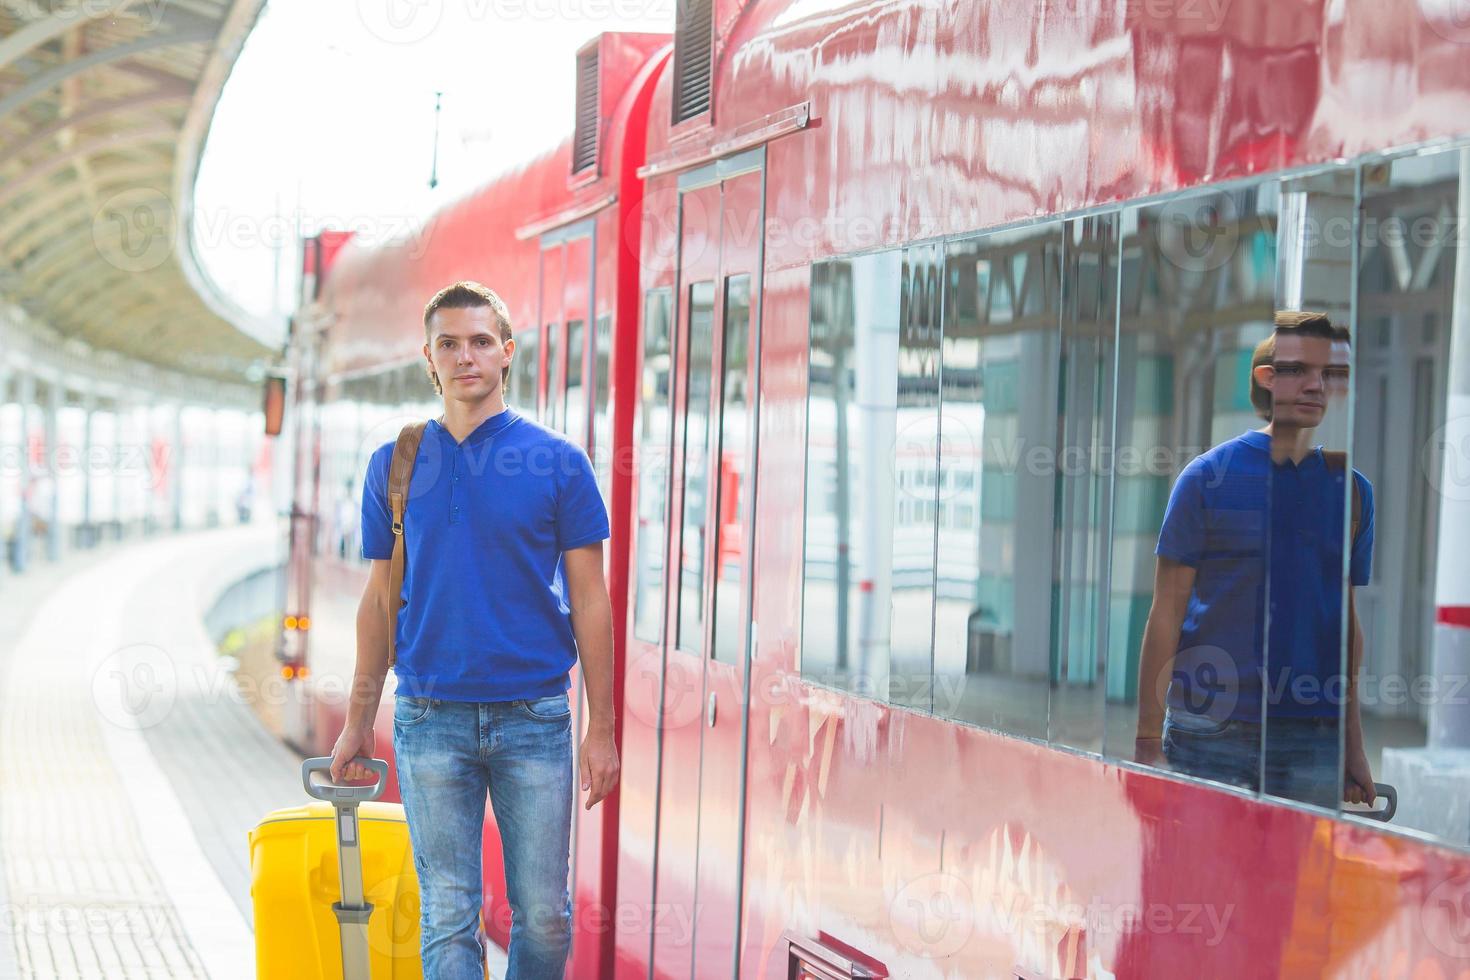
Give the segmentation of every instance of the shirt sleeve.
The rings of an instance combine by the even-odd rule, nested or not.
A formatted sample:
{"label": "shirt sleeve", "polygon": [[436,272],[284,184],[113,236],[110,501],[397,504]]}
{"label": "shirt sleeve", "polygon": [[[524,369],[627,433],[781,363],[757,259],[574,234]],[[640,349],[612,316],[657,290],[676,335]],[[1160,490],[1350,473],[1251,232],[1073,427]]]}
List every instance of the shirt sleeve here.
{"label": "shirt sleeve", "polygon": [[610,536],[608,516],[590,460],[583,449],[568,443],[558,470],[560,478],[556,504],[556,534],[558,551],[566,551],[606,539]]}
{"label": "shirt sleeve", "polygon": [[1154,553],[1191,566],[1197,566],[1203,557],[1205,537],[1201,465],[1198,457],[1182,471],[1171,492]]}
{"label": "shirt sleeve", "polygon": [[1365,476],[1354,469],[1353,474],[1360,497],[1360,515],[1358,532],[1353,541],[1350,559],[1350,583],[1354,586],[1367,586],[1371,577],[1372,555],[1375,533],[1374,500],[1372,485]]}
{"label": "shirt sleeve", "polygon": [[361,511],[361,556],[365,559],[388,559],[392,557],[393,541],[391,516],[386,497],[386,466],[391,449],[387,453],[380,449],[370,458],[363,484]]}

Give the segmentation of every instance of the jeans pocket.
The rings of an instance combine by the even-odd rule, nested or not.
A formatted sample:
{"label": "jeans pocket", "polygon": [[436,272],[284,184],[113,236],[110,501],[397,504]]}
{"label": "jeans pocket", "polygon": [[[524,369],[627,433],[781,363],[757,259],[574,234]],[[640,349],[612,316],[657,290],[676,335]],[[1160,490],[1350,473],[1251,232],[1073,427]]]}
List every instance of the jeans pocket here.
{"label": "jeans pocket", "polygon": [[1179,738],[1199,738],[1210,739],[1237,733],[1242,723],[1230,719],[1218,720],[1202,715],[1171,711],[1166,714],[1163,733],[1167,736],[1171,734]]}
{"label": "jeans pocket", "polygon": [[569,718],[571,713],[569,698],[565,693],[536,699],[522,699],[517,702],[519,709],[524,713],[535,719],[542,721],[560,721]]}
{"label": "jeans pocket", "polygon": [[396,724],[411,725],[421,722],[430,712],[432,705],[432,700],[428,698],[403,695],[394,695],[393,719]]}

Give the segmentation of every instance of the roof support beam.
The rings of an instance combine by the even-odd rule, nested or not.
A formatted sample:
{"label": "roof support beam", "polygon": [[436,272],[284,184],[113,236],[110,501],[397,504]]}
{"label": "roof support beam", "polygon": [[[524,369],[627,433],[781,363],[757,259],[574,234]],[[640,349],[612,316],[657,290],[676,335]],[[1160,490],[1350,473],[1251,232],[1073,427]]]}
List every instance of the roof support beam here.
{"label": "roof support beam", "polygon": [[144,143],[157,142],[172,142],[178,132],[174,126],[164,123],[97,137],[36,164],[12,180],[8,181],[0,192],[0,207],[3,207],[20,195],[31,182],[41,179],[66,167],[75,159],[98,153],[115,151]]}
{"label": "roof support beam", "polygon": [[96,67],[159,48],[192,43],[208,43],[214,39],[214,31],[195,28],[147,35],[126,43],[100,49],[42,72],[11,94],[0,100],[0,120],[5,118],[38,96],[55,88],[67,79],[88,71]]}
{"label": "roof support beam", "polygon": [[[71,181],[57,185],[38,196],[27,206],[0,220],[0,248],[14,256],[26,254],[42,239],[48,236],[57,224],[74,216],[71,209],[82,190]],[[158,184],[167,184],[168,164],[161,160],[156,163],[134,163],[103,167],[98,176],[99,187],[108,187],[129,183],[140,185],[151,178]]]}
{"label": "roof support beam", "polygon": [[188,85],[180,80],[171,85],[162,85],[150,91],[127,97],[95,102],[88,108],[36,130],[25,139],[6,148],[4,156],[6,160],[19,160],[52,137],[68,129],[81,127],[113,115],[162,105],[189,104],[192,94]]}
{"label": "roof support beam", "polygon": [[127,8],[136,4],[140,0],[99,0],[101,2],[75,3],[54,11],[44,17],[30,23],[0,41],[0,70],[5,68],[30,51],[48,43],[68,31],[92,19],[113,16],[125,12]]}

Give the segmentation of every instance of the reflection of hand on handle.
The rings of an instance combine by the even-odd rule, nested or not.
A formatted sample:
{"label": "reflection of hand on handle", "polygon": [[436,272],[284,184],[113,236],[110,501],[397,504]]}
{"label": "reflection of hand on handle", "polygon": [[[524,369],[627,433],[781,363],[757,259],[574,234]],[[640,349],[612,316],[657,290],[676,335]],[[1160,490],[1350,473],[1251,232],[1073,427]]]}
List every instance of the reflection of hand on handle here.
{"label": "reflection of hand on handle", "polygon": [[348,726],[343,729],[332,751],[330,777],[333,782],[352,781],[371,778],[376,774],[370,769],[351,760],[357,757],[375,758],[375,734],[371,727],[363,728]]}
{"label": "reflection of hand on handle", "polygon": [[1363,801],[1370,804],[1380,797],[1385,800],[1384,808],[1362,811],[1345,811],[1354,815],[1387,823],[1392,820],[1396,812],[1397,804],[1397,794],[1396,789],[1393,785],[1379,782],[1373,784],[1374,788],[1373,798]]}
{"label": "reflection of hand on handle", "polygon": [[1351,803],[1372,804],[1378,793],[1365,752],[1360,748],[1355,749],[1349,748],[1344,768],[1343,791],[1343,802]]}
{"label": "reflection of hand on handle", "polygon": [[1135,739],[1134,761],[1139,764],[1165,768],[1167,764],[1162,748],[1162,741],[1160,737],[1140,737]]}

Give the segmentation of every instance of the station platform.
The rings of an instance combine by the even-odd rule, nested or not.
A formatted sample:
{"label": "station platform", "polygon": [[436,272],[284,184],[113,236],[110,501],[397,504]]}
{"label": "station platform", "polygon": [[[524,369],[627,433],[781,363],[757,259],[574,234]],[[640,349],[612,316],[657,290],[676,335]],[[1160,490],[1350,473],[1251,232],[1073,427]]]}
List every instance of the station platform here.
{"label": "station platform", "polygon": [[254,978],[255,973],[247,834],[270,809],[303,803],[298,754],[271,735],[234,684],[202,622],[205,612],[227,585],[278,562],[282,530],[270,522],[109,544],[0,580],[0,911],[0,978]]}

